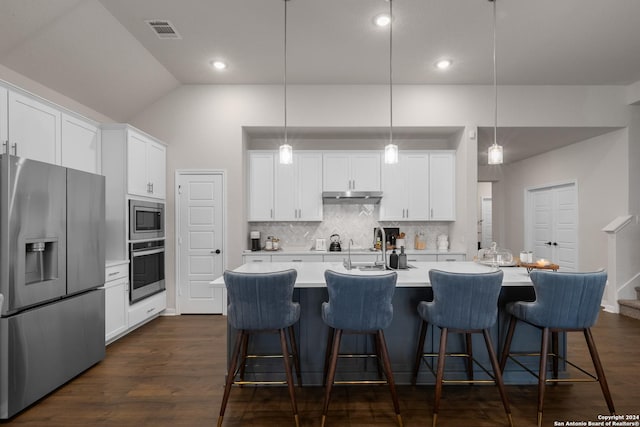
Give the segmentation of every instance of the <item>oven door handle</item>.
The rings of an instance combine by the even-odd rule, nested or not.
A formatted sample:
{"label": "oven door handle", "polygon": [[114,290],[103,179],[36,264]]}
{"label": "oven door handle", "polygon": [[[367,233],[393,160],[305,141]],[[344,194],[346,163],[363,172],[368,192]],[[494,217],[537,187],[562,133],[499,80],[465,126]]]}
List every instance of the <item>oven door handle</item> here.
{"label": "oven door handle", "polygon": [[165,248],[162,248],[158,249],[131,251],[133,257],[137,257],[142,256],[151,255],[165,252]]}

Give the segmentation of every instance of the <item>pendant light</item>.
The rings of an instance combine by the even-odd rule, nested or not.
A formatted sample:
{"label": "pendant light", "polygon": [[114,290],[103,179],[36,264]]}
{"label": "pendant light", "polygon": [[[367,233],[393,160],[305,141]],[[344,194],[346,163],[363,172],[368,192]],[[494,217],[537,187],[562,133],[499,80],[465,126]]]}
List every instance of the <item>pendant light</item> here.
{"label": "pendant light", "polygon": [[392,78],[392,35],[393,20],[392,5],[393,0],[389,0],[389,91],[390,111],[389,134],[389,143],[385,146],[384,155],[384,160],[386,164],[398,164],[398,146],[393,143],[393,101]]}
{"label": "pendant light", "polygon": [[287,4],[289,0],[284,0],[284,86],[284,137],[283,144],[279,148],[279,164],[293,164],[293,157],[292,146],[288,143],[287,120]]}
{"label": "pendant light", "polygon": [[497,144],[497,127],[498,105],[497,69],[496,50],[496,0],[488,0],[493,3],[493,69],[494,101],[494,139],[493,143],[488,150],[488,164],[491,165],[503,164],[503,147]]}

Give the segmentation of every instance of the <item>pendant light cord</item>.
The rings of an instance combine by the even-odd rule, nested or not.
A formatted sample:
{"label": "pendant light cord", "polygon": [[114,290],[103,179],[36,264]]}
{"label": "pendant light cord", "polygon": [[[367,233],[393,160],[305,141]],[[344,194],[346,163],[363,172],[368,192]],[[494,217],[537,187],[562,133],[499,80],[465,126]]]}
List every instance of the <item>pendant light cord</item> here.
{"label": "pendant light cord", "polygon": [[288,144],[287,125],[287,4],[289,0],[284,0],[284,45],[283,43],[284,51],[284,113],[284,144]]}
{"label": "pendant light cord", "polygon": [[393,142],[393,91],[392,87],[393,69],[392,65],[393,53],[393,30],[393,9],[392,5],[394,0],[389,0],[389,16],[390,20],[389,25],[389,89],[390,111],[389,138],[389,143],[392,144]]}
{"label": "pendant light cord", "polygon": [[493,2],[493,73],[494,95],[494,145],[497,145],[497,135],[498,101],[497,73],[496,36],[496,0],[488,0]]}

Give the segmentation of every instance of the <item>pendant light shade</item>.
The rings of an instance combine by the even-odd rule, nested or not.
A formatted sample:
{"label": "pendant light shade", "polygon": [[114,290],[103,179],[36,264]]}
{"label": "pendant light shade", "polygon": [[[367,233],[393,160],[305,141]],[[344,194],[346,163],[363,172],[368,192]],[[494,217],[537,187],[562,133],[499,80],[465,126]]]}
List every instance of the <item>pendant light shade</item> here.
{"label": "pendant light shade", "polygon": [[398,163],[398,146],[390,143],[385,146],[384,155],[384,160],[386,164],[394,164]]}
{"label": "pendant light shade", "polygon": [[393,21],[392,4],[393,0],[389,0],[389,74],[389,98],[390,106],[389,139],[389,143],[385,146],[384,155],[384,160],[386,164],[398,164],[398,146],[393,143],[393,101],[392,78],[392,35]]}
{"label": "pendant light shade", "polygon": [[283,45],[284,55],[284,85],[283,83],[284,91],[284,137],[283,144],[279,148],[279,164],[293,164],[293,153],[292,146],[288,143],[287,122],[287,4],[289,0],[283,0],[284,4],[284,41]]}
{"label": "pendant light shade", "polygon": [[279,146],[279,163],[282,164],[292,164],[293,162],[293,155],[292,146],[286,143]]}
{"label": "pendant light shade", "polygon": [[493,143],[488,150],[488,165],[498,165],[503,163],[503,147],[497,143],[497,127],[498,105],[497,69],[496,40],[496,0],[488,0],[493,3],[493,75],[494,79],[493,83],[494,89],[494,116]]}
{"label": "pendant light shade", "polygon": [[503,163],[503,147],[495,143],[489,147],[488,152],[488,165],[497,165]]}

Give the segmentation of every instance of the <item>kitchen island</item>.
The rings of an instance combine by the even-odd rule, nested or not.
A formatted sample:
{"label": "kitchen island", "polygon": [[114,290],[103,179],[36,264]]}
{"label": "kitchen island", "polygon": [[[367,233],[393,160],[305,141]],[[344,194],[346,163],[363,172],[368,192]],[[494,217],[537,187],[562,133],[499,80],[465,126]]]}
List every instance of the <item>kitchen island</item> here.
{"label": "kitchen island", "polygon": [[[347,270],[340,262],[276,262],[271,263],[246,263],[234,270],[239,272],[260,273],[279,271],[293,268],[298,272],[293,299],[301,304],[301,317],[296,327],[303,381],[304,385],[321,385],[328,328],[322,321],[321,306],[328,298],[323,271],[330,270],[349,274],[364,275],[385,274],[380,271]],[[427,272],[432,269],[463,273],[479,273],[492,271],[490,267],[471,262],[419,262],[410,264],[412,268],[397,271],[398,279],[393,301],[394,313],[393,321],[385,333],[395,379],[398,384],[410,384],[421,319],[416,312],[419,301],[432,300],[433,296]],[[504,311],[505,304],[511,301],[536,299],[526,268],[503,268],[504,274],[503,284],[499,300],[499,318],[490,332],[496,351],[499,355],[506,332],[508,317]],[[336,379],[343,380],[367,378],[378,379],[379,372],[375,359],[340,359]],[[258,380],[281,379],[283,374],[282,361],[277,359],[267,359],[263,362],[251,362],[246,372],[246,378]],[[537,352],[540,344],[540,332],[531,326],[520,323],[512,345],[512,351]],[[345,335],[342,342],[341,352],[349,353],[362,352],[374,353],[373,341],[366,335]],[[535,384],[535,379],[520,367],[510,362],[506,368],[504,376],[506,384]],[[249,351],[279,353],[279,341],[268,335],[253,337]],[[447,358],[446,373],[448,379],[466,379],[466,373],[463,358]],[[473,336],[474,357],[488,368],[490,364],[482,336]],[[425,352],[437,352],[440,332],[430,327],[425,342]],[[462,351],[464,347],[464,335],[454,334],[449,337],[448,352]],[[434,376],[423,365],[417,383],[434,383]],[[235,341],[235,329],[228,327],[228,358]],[[559,350],[561,356],[566,354],[565,336],[561,334]],[[474,377],[481,379],[487,378],[486,373],[475,365]],[[537,358],[530,358],[524,363],[535,370],[537,365]],[[214,284],[224,284],[222,276]],[[437,361],[434,357],[429,363],[434,366]]]}

